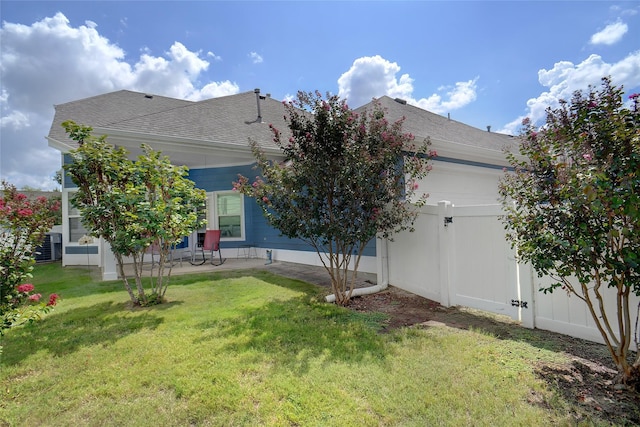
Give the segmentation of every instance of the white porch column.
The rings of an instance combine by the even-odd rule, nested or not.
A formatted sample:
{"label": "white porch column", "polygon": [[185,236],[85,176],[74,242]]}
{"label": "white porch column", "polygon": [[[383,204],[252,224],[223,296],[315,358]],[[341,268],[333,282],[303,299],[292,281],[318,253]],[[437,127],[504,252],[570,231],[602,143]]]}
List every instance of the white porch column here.
{"label": "white porch column", "polygon": [[116,267],[116,260],[111,248],[110,244],[106,242],[102,239],[100,239],[100,247],[102,271],[102,280],[106,281],[109,280],[118,280],[118,275]]}

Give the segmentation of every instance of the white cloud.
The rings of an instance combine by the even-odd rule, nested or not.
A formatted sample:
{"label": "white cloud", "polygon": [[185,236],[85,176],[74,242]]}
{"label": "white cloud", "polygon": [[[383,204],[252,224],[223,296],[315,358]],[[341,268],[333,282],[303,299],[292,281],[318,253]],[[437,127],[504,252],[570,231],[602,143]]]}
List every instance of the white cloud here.
{"label": "white cloud", "polygon": [[210,51],[208,51],[207,54],[207,56],[212,58],[213,60],[218,61],[222,61],[222,57]]}
{"label": "white cloud", "polygon": [[222,82],[213,82],[206,85],[198,91],[202,99],[206,99],[236,94],[239,92],[239,86],[235,83],[228,81]]}
{"label": "white cloud", "polygon": [[596,45],[601,44],[608,45],[612,45],[621,40],[624,35],[628,30],[628,25],[620,21],[615,22],[617,23],[610,24],[600,31],[592,35],[589,43]]}
{"label": "white cloud", "polygon": [[91,21],[77,27],[70,26],[69,21],[61,12],[30,25],[26,25],[4,22],[0,31],[2,46],[0,53],[0,78],[3,87],[0,99],[0,136],[2,140],[0,158],[0,176],[19,187],[26,185],[44,188],[53,188],[57,185],[49,178],[60,168],[60,154],[47,146],[44,136],[48,133],[54,111],[53,105],[116,90],[126,89],[185,99],[197,100],[240,92],[238,85],[231,81],[207,82],[200,86],[201,77],[210,65],[205,56],[217,56],[191,51],[180,42],[175,42],[163,56],[154,56],[148,51],[144,51],[132,66],[127,62],[125,51],[97,32],[98,25]]}
{"label": "white cloud", "polygon": [[390,62],[378,55],[371,57],[362,57],[355,60],[349,70],[342,74],[338,80],[339,91],[338,95],[342,98],[346,98],[350,104],[356,107],[368,103],[371,99],[386,95],[393,97],[405,98],[409,97],[413,91],[412,80],[408,74],[402,74],[398,80],[395,76],[400,72],[400,67],[394,62]]}
{"label": "white cloud", "polygon": [[425,98],[417,99],[413,97],[413,79],[407,74],[403,74],[397,77],[401,69],[397,63],[389,61],[377,55],[372,57],[363,57],[356,59],[349,70],[342,74],[338,80],[339,96],[347,99],[350,105],[357,107],[365,104],[375,98],[386,95],[395,98],[401,98],[412,104],[436,113],[442,113],[463,107],[476,99],[476,84],[477,78],[464,82],[457,82],[452,86],[439,88],[438,92],[444,92],[445,97],[437,93]]}
{"label": "white cloud", "polygon": [[557,108],[561,99],[570,100],[575,90],[585,90],[590,86],[599,86],[603,77],[611,76],[613,84],[617,86],[622,85],[627,88],[634,88],[640,86],[640,51],[636,51],[616,63],[611,64],[604,61],[601,56],[593,54],[577,65],[567,61],[557,62],[551,70],[541,69],[538,73],[538,79],[540,84],[548,89],[538,96],[527,101],[527,110],[525,115],[507,124],[499,132],[515,134],[524,116],[528,117],[535,123],[540,123],[547,117],[545,112],[548,107]]}
{"label": "white cloud", "polygon": [[250,52],[248,55],[254,64],[262,63],[263,61],[263,57],[256,52]]}
{"label": "white cloud", "polygon": [[439,91],[446,90],[446,98],[444,101],[441,96],[437,94],[433,94],[428,98],[423,98],[417,101],[411,102],[420,107],[427,110],[438,114],[456,110],[476,100],[477,83],[478,77],[474,79],[464,82],[458,82],[452,87],[440,87]]}

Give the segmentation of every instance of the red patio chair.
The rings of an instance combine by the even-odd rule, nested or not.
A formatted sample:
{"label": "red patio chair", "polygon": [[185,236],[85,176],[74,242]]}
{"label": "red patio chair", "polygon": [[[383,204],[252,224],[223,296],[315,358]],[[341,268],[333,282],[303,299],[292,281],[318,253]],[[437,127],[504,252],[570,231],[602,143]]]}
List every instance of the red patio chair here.
{"label": "red patio chair", "polygon": [[[206,230],[206,232],[203,245],[202,244],[203,264],[206,260],[205,252],[211,252],[211,264],[214,265],[222,265],[226,259],[222,258],[220,250],[220,244],[221,230]],[[219,264],[214,264],[214,252],[218,252],[218,256],[220,261]]]}

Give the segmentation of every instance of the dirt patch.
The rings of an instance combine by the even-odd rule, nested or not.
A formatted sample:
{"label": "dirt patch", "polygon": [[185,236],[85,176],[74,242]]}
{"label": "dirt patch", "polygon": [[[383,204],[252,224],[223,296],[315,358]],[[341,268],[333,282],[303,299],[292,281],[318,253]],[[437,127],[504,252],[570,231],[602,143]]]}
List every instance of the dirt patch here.
{"label": "dirt patch", "polygon": [[[567,362],[563,364],[547,364],[541,363],[535,367],[537,375],[558,391],[565,401],[571,406],[576,422],[593,422],[618,425],[640,425],[640,395],[616,384],[616,372],[606,346],[547,331],[525,329],[509,319],[475,310],[454,307],[446,308],[432,301],[394,287],[390,287],[383,292],[354,298],[348,307],[357,311],[386,313],[390,318],[385,326],[385,331],[408,326],[429,327],[440,323],[454,328],[483,330],[499,338],[526,341],[536,346],[565,354]],[[545,405],[539,396],[532,396],[530,401]]]}

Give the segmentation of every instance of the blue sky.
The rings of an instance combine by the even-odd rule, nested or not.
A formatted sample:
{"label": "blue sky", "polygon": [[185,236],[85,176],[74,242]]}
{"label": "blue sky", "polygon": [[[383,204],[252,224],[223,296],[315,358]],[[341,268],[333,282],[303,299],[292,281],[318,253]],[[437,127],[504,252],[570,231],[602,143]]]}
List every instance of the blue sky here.
{"label": "blue sky", "polygon": [[115,90],[125,89],[195,100],[259,89],[277,99],[291,98],[298,90],[330,92],[346,98],[350,106],[357,107],[378,96],[388,95],[479,128],[515,134],[523,116],[542,121],[545,108],[608,75],[629,93],[640,92],[640,2],[557,1],[339,2],[154,1],[104,2],[80,1],[0,1],[0,98],[1,126],[0,177],[14,184],[49,189],[57,186],[50,177],[60,168],[60,154],[47,146],[46,139],[55,105]]}

